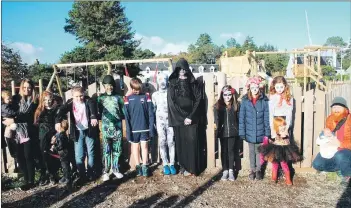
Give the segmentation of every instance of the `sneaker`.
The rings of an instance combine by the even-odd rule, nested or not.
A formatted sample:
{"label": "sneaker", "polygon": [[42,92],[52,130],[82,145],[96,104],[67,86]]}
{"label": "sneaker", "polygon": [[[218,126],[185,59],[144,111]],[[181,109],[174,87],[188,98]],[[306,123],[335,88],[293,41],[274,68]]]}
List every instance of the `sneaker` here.
{"label": "sneaker", "polygon": [[119,179],[123,178],[123,174],[121,173],[116,169],[115,170],[114,168],[113,173],[117,179]]}
{"label": "sneaker", "polygon": [[33,183],[27,183],[29,184],[25,184],[19,187],[21,188],[18,188],[22,191],[27,191],[35,187]]}
{"label": "sneaker", "polygon": [[261,171],[256,171],[256,180],[262,180],[262,176]]}
{"label": "sneaker", "polygon": [[104,173],[102,176],[102,181],[104,181],[104,182],[109,180],[110,178],[110,174],[108,173]]}
{"label": "sneaker", "polygon": [[45,175],[41,175],[39,179],[39,184],[40,186],[44,186],[48,184],[49,184],[50,181],[46,175],[44,176]]}
{"label": "sneaker", "polygon": [[140,165],[136,165],[136,170],[137,176],[142,176],[142,169]]}
{"label": "sneaker", "polygon": [[168,165],[164,165],[163,167],[163,171],[164,175],[170,175],[170,167]]}
{"label": "sneaker", "polygon": [[146,165],[142,165],[142,174],[144,177],[148,177],[149,176],[148,171],[148,167]]}
{"label": "sneaker", "polygon": [[255,180],[256,174],[254,171],[251,171],[249,175],[249,179],[251,180]]}
{"label": "sneaker", "polygon": [[224,170],[222,175],[221,180],[227,180],[228,178],[228,170]]}
{"label": "sneaker", "polygon": [[193,175],[193,174],[185,170],[184,169],[183,175],[185,176],[189,176]]}
{"label": "sneaker", "polygon": [[233,170],[229,170],[229,175],[228,180],[233,181],[235,181],[234,171]]}
{"label": "sneaker", "polygon": [[171,165],[170,167],[170,171],[172,175],[176,175],[177,173],[176,169],[174,165]]}

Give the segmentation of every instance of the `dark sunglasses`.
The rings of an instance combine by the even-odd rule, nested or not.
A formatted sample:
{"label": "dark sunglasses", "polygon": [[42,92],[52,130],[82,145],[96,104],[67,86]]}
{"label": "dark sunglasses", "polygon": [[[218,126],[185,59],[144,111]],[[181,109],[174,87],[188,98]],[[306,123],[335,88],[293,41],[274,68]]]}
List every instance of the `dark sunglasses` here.
{"label": "dark sunglasses", "polygon": [[222,95],[224,96],[231,96],[233,94],[229,93],[225,93],[225,94]]}

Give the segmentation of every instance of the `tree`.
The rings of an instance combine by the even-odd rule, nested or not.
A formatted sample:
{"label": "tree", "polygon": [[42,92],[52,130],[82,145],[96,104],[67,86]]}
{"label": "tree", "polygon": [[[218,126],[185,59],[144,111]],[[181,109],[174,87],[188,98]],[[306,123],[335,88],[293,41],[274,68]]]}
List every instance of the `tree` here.
{"label": "tree", "polygon": [[255,44],[252,36],[246,36],[246,37],[241,49],[242,49],[243,52],[247,51],[245,50],[253,51],[257,51],[257,47],[256,44]]}
{"label": "tree", "polygon": [[19,53],[14,51],[12,48],[10,48],[3,44],[1,44],[1,77],[2,75],[1,83],[1,87],[5,88],[9,88],[10,87],[10,83],[13,79],[17,84],[22,79],[26,77],[28,73],[28,69],[27,64],[23,63],[22,59]]}
{"label": "tree", "polygon": [[227,40],[226,43],[227,48],[240,48],[240,44],[238,43],[237,42],[235,38],[231,38]]}
{"label": "tree", "polygon": [[196,43],[194,44],[198,47],[202,47],[207,45],[211,45],[212,44],[212,40],[209,34],[205,33],[204,34],[200,34],[200,35]]}
{"label": "tree", "polygon": [[30,65],[28,68],[28,77],[30,77],[34,82],[38,82],[40,78],[43,82],[43,86],[47,85],[51,77],[53,72],[53,68],[52,65],[48,64],[38,64],[37,63]]}
{"label": "tree", "polygon": [[96,50],[104,46],[108,48],[112,46],[123,46],[123,51],[125,56],[131,56],[134,49],[138,46],[140,42],[133,39],[135,33],[132,30],[131,25],[131,21],[127,19],[124,13],[124,9],[118,1],[105,1],[101,2],[74,2],[72,10],[69,11],[69,17],[66,21],[66,25],[64,27],[65,32],[75,35],[81,43],[94,43]]}
{"label": "tree", "polygon": [[343,47],[344,47],[348,44],[343,40],[343,38],[339,36],[331,36],[333,37],[329,37],[326,41],[324,45],[325,46]]}
{"label": "tree", "polygon": [[155,57],[155,53],[148,49],[143,50],[141,49],[136,49],[133,53],[133,57],[136,59],[150,59],[154,57]]}
{"label": "tree", "polygon": [[260,52],[269,51],[278,51],[277,48],[272,45],[268,44],[269,43],[264,43],[264,45],[258,47],[258,51]]}
{"label": "tree", "polygon": [[331,77],[336,75],[336,73],[335,69],[331,66],[327,65],[322,65],[324,66],[321,66],[323,76],[327,76]]}

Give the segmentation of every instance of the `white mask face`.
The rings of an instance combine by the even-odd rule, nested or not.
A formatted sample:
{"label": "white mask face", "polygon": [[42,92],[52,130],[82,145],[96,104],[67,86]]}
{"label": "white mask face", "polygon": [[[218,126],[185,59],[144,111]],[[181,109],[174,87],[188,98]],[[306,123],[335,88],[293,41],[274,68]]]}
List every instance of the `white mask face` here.
{"label": "white mask face", "polygon": [[228,101],[229,103],[232,97],[232,95],[231,91],[227,90],[223,92],[223,96],[224,102],[228,103]]}
{"label": "white mask face", "polygon": [[275,85],[275,89],[278,94],[282,94],[283,93],[285,89],[285,85],[282,83],[278,83]]}
{"label": "white mask face", "polygon": [[251,85],[250,83],[250,90],[253,95],[257,95],[259,91],[259,86],[256,84],[252,83]]}
{"label": "white mask face", "polygon": [[158,76],[158,77],[157,81],[160,89],[165,90],[167,87],[167,77],[165,76]]}
{"label": "white mask face", "polygon": [[184,76],[185,74],[185,70],[184,69],[180,69],[179,74],[179,76]]}

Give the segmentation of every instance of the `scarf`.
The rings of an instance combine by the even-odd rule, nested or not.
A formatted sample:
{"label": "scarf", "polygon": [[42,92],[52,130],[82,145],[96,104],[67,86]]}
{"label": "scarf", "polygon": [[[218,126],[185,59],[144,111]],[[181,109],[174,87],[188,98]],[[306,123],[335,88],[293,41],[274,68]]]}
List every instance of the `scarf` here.
{"label": "scarf", "polygon": [[[17,123],[16,134],[16,142],[21,144],[26,142],[30,140],[28,133],[28,123]],[[25,114],[29,113],[30,107],[32,103],[32,100],[30,99],[26,100],[28,101],[22,100],[20,101],[19,108],[19,113]]]}
{"label": "scarf", "polygon": [[84,130],[88,128],[88,120],[86,114],[86,107],[84,101],[83,103],[73,102],[73,112],[76,123],[77,128],[80,130]]}

